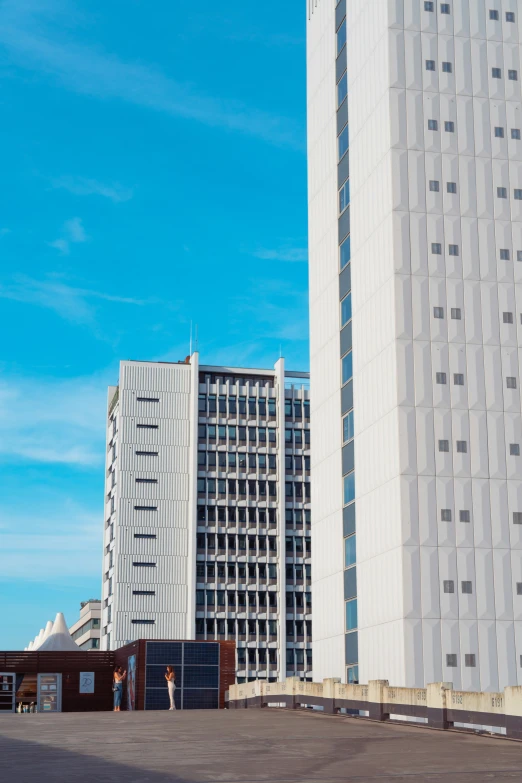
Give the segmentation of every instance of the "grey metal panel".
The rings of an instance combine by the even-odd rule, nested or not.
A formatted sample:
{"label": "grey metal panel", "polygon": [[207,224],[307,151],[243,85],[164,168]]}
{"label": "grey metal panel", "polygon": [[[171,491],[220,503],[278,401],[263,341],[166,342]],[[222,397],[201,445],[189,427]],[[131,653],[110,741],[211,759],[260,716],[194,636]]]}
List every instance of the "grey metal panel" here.
{"label": "grey metal panel", "polygon": [[345,599],[354,598],[357,594],[356,569],[355,565],[354,567],[344,571],[344,595]]}
{"label": "grey metal panel", "polygon": [[336,31],[340,26],[343,20],[346,16],[346,0],[340,0],[340,1],[335,10],[335,21]]}
{"label": "grey metal panel", "polygon": [[337,135],[339,135],[341,131],[348,122],[348,101],[349,100],[345,99],[339,108],[337,112]]}
{"label": "grey metal panel", "polygon": [[343,533],[344,537],[352,535],[356,530],[356,520],[355,503],[351,503],[351,504],[343,509]]}
{"label": "grey metal panel", "polygon": [[338,83],[340,79],[343,74],[347,69],[347,56],[346,45],[339,55],[336,60],[336,83]]}
{"label": "grey metal panel", "polygon": [[344,414],[353,408],[353,385],[351,381],[341,388],[341,398],[342,414]]}
{"label": "grey metal panel", "polygon": [[348,207],[342,214],[339,218],[338,223],[338,240],[340,245],[350,231],[350,207]]}
{"label": "grey metal panel", "polygon": [[354,441],[352,441],[344,446],[342,452],[342,467],[343,475],[347,474],[354,470]]}
{"label": "grey metal panel", "polygon": [[349,152],[344,155],[344,156],[338,165],[338,188],[340,188],[349,177]]}
{"label": "grey metal panel", "polygon": [[342,358],[345,354],[352,349],[352,322],[349,322],[341,331],[341,337],[340,344],[341,350],[340,352]]}
{"label": "grey metal panel", "polygon": [[358,661],[358,632],[357,631],[345,634],[345,660],[346,664],[356,664]]}
{"label": "grey metal panel", "polygon": [[351,289],[351,266],[349,263],[342,271],[339,276],[339,282],[340,300],[344,299],[344,298]]}

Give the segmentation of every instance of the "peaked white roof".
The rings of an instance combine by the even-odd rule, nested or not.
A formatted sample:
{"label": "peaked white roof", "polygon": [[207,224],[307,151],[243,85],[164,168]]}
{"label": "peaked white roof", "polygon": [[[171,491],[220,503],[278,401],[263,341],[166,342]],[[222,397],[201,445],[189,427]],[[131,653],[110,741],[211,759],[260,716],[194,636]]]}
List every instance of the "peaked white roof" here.
{"label": "peaked white roof", "polygon": [[39,651],[79,651],[80,649],[71,636],[67,627],[63,613],[59,612],[56,617],[51,632],[39,647]]}
{"label": "peaked white roof", "polygon": [[33,649],[33,641],[30,641],[29,645],[27,646],[26,650],[29,651]]}
{"label": "peaked white roof", "polygon": [[49,620],[46,625],[43,636],[41,642],[42,643],[47,640],[48,636],[49,637],[53,630],[53,621]]}
{"label": "peaked white roof", "polygon": [[34,644],[34,648],[32,649],[38,649],[41,644],[43,640],[44,634],[45,632],[43,628],[42,628],[36,638]]}

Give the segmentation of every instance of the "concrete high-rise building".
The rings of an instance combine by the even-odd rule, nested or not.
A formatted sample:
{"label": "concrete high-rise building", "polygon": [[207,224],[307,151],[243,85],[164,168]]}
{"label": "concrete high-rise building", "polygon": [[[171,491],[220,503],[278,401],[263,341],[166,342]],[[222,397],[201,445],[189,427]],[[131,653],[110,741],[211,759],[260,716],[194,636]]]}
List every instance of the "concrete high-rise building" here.
{"label": "concrete high-rise building", "polygon": [[308,126],[312,416],[312,526],[315,678],[339,676],[349,681],[385,678],[396,685],[415,686],[450,680],[458,690],[494,691],[522,682],[522,428],[521,416],[522,276],[522,118],[521,83],[522,2],[518,0],[307,0]]}
{"label": "concrete high-rise building", "polygon": [[229,367],[201,366],[196,352],[183,363],[121,362],[119,386],[110,388],[108,403],[105,529],[104,540],[102,649],[114,649],[133,639],[234,639],[237,644],[237,680],[260,677],[274,680],[291,674],[311,678],[310,507],[310,424],[308,374],[287,371],[281,358],[272,371]]}
{"label": "concrete high-rise building", "polygon": [[91,599],[81,603],[80,610],[80,617],[69,629],[72,638],[81,649],[87,650],[100,648],[101,624],[101,601],[97,599]]}

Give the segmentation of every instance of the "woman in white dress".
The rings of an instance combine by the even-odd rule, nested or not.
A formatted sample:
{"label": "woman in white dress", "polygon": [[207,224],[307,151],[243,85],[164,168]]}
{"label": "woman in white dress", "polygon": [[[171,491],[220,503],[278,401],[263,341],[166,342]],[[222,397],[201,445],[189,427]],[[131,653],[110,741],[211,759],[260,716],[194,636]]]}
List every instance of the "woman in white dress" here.
{"label": "woman in white dress", "polygon": [[174,670],[172,666],[167,666],[167,670],[165,676],[167,682],[170,704],[169,710],[176,710],[175,702],[175,698],[176,683],[175,685],[176,676]]}

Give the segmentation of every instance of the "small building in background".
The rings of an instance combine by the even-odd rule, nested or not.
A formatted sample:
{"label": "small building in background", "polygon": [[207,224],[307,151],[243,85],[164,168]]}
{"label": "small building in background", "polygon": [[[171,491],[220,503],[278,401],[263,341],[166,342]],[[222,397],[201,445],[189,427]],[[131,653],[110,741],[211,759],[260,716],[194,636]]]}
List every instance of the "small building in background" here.
{"label": "small building in background", "polygon": [[90,599],[81,603],[80,618],[69,629],[72,638],[81,650],[100,649],[101,620],[101,600],[97,599]]}

